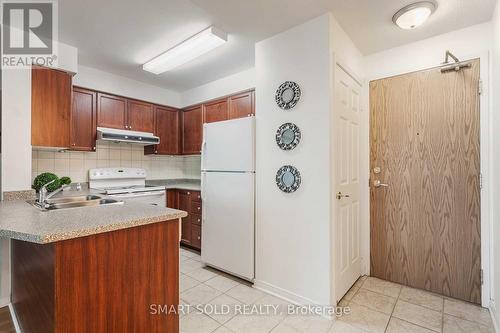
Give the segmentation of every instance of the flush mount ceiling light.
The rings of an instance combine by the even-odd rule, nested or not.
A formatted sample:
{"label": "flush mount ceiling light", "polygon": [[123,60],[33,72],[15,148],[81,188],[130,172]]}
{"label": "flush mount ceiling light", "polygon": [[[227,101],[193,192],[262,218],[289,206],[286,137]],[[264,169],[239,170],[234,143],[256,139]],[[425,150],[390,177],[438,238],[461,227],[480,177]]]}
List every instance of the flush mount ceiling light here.
{"label": "flush mount ceiling light", "polygon": [[227,35],[226,33],[211,26],[163,53],[144,64],[143,65],[143,70],[156,74],[159,74],[165,72],[182,65],[210,51],[227,42]]}
{"label": "flush mount ceiling light", "polygon": [[411,4],[404,7],[395,13],[392,19],[395,24],[401,28],[407,30],[416,28],[424,23],[435,10],[437,6],[434,2],[428,1],[423,1]]}

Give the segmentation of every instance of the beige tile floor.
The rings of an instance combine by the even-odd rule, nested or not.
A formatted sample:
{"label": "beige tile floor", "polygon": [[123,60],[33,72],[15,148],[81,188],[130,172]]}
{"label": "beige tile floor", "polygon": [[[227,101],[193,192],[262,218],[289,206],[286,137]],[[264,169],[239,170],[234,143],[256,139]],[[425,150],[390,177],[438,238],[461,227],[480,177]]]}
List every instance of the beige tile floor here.
{"label": "beige tile floor", "polygon": [[435,332],[452,333],[494,333],[489,312],[485,309],[471,304],[451,299],[438,295],[370,277],[361,277],[340,302],[339,306],[349,307],[351,314],[342,316],[334,321],[319,316],[286,314],[288,303],[280,299],[253,288],[248,283],[204,266],[196,253],[181,248],[180,265],[180,292],[181,304],[188,305],[206,304],[210,306],[223,305],[254,305],[271,304],[279,307],[281,313],[265,315],[247,315],[231,313],[201,313],[197,311],[181,314],[180,323],[180,331],[184,333],[269,333],[324,333],[431,333]]}

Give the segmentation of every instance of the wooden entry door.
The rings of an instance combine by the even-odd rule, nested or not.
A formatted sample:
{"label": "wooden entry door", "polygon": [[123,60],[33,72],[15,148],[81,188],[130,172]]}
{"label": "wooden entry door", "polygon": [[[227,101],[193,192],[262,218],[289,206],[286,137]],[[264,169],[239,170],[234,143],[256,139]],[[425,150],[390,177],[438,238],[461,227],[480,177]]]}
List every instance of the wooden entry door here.
{"label": "wooden entry door", "polygon": [[[480,174],[479,60],[474,60],[471,67],[451,72],[441,73],[439,68],[427,70],[370,82],[370,140],[371,268],[372,276],[476,303],[481,303]],[[380,181],[381,186],[375,187],[374,181]]]}

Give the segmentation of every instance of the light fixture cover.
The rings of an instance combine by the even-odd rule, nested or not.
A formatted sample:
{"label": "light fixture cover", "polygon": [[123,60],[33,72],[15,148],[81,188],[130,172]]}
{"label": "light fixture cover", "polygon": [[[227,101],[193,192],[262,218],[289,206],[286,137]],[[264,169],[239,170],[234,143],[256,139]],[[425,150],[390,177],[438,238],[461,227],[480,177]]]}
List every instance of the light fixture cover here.
{"label": "light fixture cover", "polygon": [[143,70],[151,72],[155,74],[159,74],[167,71],[182,65],[206,53],[227,42],[227,35],[226,33],[211,26],[186,40],[149,61],[143,65]]}
{"label": "light fixture cover", "polygon": [[428,1],[420,1],[422,2],[417,2],[404,7],[394,14],[392,19],[394,23],[398,26],[403,29],[414,29],[423,24],[435,10],[437,6],[434,2]]}

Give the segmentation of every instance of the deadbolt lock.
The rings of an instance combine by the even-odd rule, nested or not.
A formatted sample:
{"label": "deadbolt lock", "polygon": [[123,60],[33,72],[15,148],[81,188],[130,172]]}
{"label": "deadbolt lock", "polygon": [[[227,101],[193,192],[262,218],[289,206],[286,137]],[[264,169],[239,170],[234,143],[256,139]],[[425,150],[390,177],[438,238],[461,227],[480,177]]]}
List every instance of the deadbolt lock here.
{"label": "deadbolt lock", "polygon": [[379,167],[374,167],[373,170],[374,175],[375,174],[379,174],[381,172],[381,168]]}

